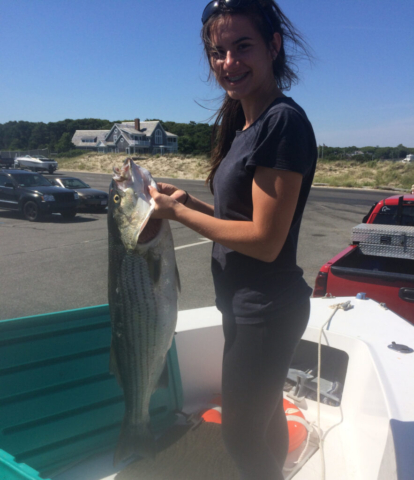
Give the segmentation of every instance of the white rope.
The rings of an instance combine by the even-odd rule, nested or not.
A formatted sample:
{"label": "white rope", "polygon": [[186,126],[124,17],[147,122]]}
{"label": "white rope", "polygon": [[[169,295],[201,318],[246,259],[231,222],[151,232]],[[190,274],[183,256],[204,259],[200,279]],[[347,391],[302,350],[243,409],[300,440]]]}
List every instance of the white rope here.
{"label": "white rope", "polygon": [[324,327],[331,322],[332,318],[340,307],[339,304],[335,306],[333,313],[330,316],[328,320],[324,323],[320,329],[318,345],[318,362],[317,385],[317,424],[319,440],[319,444],[321,463],[321,479],[325,480],[325,465],[323,444],[324,438],[320,425],[320,392],[321,358],[321,354],[322,336]]}
{"label": "white rope", "polygon": [[317,385],[317,427],[319,431],[319,443],[321,463],[321,479],[325,480],[325,465],[323,444],[324,440],[324,435],[322,432],[320,425],[320,389],[321,367],[321,356],[322,336],[324,327],[329,324],[336,313],[339,309],[347,310],[353,307],[349,301],[341,303],[334,305],[330,307],[334,309],[328,320],[324,323],[320,329],[318,345],[318,362]]}
{"label": "white rope", "polygon": [[294,470],[301,462],[305,454],[307,453],[311,435],[314,430],[314,426],[303,418],[298,416],[291,415],[286,416],[287,421],[294,421],[303,425],[307,430],[307,438],[305,446],[298,459],[294,462],[292,467],[283,467],[283,469],[289,472]]}

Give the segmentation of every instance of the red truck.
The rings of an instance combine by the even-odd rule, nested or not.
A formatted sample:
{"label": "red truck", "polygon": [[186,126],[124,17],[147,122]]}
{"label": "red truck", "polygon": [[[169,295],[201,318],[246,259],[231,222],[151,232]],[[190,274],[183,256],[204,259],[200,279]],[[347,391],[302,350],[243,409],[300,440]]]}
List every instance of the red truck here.
{"label": "red truck", "polygon": [[401,196],[393,196],[375,203],[359,225],[353,228],[352,242],[349,246],[322,266],[316,278],[313,297],[321,297],[326,295],[339,296],[353,296],[359,293],[365,293],[367,297],[381,303],[402,317],[414,324],[414,194]]}

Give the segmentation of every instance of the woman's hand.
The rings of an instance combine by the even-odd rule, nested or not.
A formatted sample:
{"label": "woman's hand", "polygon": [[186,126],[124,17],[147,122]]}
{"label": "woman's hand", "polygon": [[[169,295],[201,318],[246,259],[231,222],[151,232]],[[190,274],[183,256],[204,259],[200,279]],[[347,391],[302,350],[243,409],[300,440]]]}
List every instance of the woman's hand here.
{"label": "woman's hand", "polygon": [[179,189],[173,185],[160,182],[156,184],[158,185],[159,193],[164,194],[171,197],[176,200],[180,203],[182,203],[186,200],[187,196],[187,195],[186,191]]}
{"label": "woman's hand", "polygon": [[[210,216],[214,216],[214,209],[213,205],[209,204],[198,199],[192,195],[189,195],[185,190],[179,189],[173,185],[165,183],[160,182],[157,183],[158,189],[157,193],[163,196],[168,196],[171,200],[175,200],[177,202],[174,204],[168,204],[171,206],[177,207],[181,204],[185,205],[186,209],[194,210],[205,214]],[[165,212],[163,213],[159,212],[153,214],[157,215],[170,215]],[[154,216],[154,218],[167,218],[171,219],[171,217],[169,216],[158,217]],[[156,196],[150,192],[155,201]],[[159,210],[162,209],[161,204],[159,206]]]}
{"label": "woman's hand", "polygon": [[166,185],[175,189],[170,195],[163,192],[171,190],[167,189],[161,188],[159,183],[158,185],[161,191],[160,193],[157,189],[151,186],[148,187],[148,190],[155,203],[155,209],[150,218],[157,219],[174,219],[175,215],[175,209],[179,204],[178,200],[173,197],[175,196],[180,195],[183,193],[185,197],[185,192],[179,190],[171,185],[163,184],[160,185]]}

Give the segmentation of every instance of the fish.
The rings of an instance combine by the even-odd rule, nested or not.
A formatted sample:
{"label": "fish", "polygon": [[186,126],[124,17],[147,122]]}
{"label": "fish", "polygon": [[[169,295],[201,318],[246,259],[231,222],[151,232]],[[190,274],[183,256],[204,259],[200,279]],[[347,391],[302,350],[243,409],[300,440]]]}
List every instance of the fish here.
{"label": "fish", "polygon": [[156,441],[151,430],[149,408],[151,396],[159,388],[168,387],[167,353],[172,344],[176,326],[180,285],[171,230],[168,220],[150,218],[156,204],[148,192],[149,184],[157,189],[157,184],[148,171],[127,158],[121,168],[115,167],[110,187],[108,209],[108,299],[112,333],[109,371],[114,374],[124,393],[125,411],[118,442],[114,455],[114,465],[134,455],[154,458],[156,454]]}

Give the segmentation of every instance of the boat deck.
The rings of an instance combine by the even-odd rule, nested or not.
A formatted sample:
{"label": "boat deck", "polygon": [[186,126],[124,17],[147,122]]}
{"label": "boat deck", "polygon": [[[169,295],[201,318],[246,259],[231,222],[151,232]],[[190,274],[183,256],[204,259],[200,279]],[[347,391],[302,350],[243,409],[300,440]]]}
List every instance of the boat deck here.
{"label": "boat deck", "polygon": [[[323,344],[346,353],[349,358],[344,389],[340,406],[320,405],[324,460],[323,466],[316,433],[311,437],[310,448],[301,464],[294,466],[304,445],[289,455],[285,466],[295,468],[285,471],[285,480],[320,480],[323,467],[326,480],[392,480],[409,479],[414,466],[411,456],[399,454],[394,447],[402,442],[392,425],[396,422],[404,427],[403,431],[414,437],[414,413],[412,372],[414,368],[414,354],[404,354],[387,348],[393,341],[414,347],[414,330],[412,325],[370,300],[357,300],[353,298],[329,299],[312,299],[311,318],[303,339],[317,344],[322,327],[332,314],[332,305],[350,300],[353,307],[350,311],[338,310],[322,337]],[[230,480],[238,477],[222,445],[219,425],[204,424],[193,431],[179,425],[184,433],[160,453],[155,460],[137,460],[114,469],[112,465],[112,452],[94,457],[58,475],[51,476],[52,480],[170,480],[201,479]],[[221,376],[221,361],[223,342],[220,316],[214,307],[180,312],[176,341],[184,399],[184,412],[189,413],[199,412],[220,390]],[[318,403],[314,400],[306,398],[295,403],[302,411],[307,421],[316,425]],[[173,438],[175,426],[162,441]]]}

